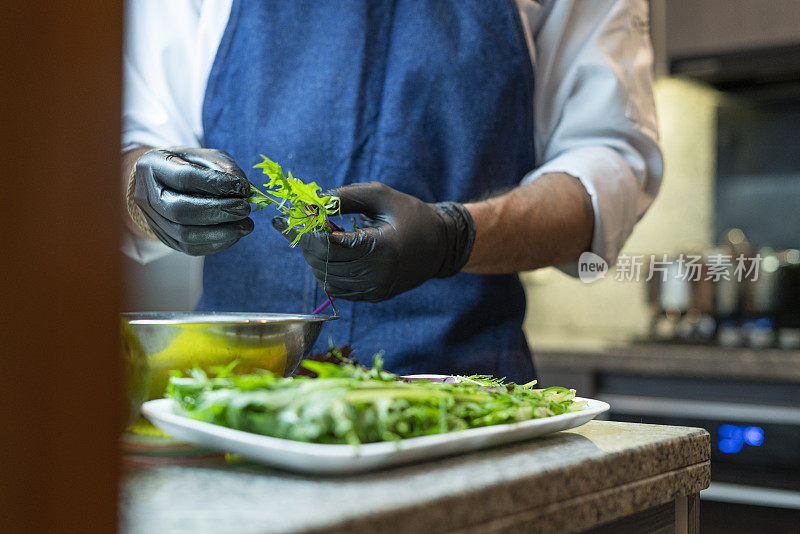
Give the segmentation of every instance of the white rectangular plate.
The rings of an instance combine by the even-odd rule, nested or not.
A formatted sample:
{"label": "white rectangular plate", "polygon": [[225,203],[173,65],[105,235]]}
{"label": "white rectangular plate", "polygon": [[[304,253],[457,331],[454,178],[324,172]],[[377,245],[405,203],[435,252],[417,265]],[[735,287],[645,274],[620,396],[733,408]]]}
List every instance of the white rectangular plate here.
{"label": "white rectangular plate", "polygon": [[306,443],[255,434],[195,420],[175,413],[173,399],[160,399],[145,402],[141,412],[160,429],[178,439],[204,447],[237,454],[260,463],[289,470],[312,474],[350,474],[477,450],[497,445],[520,441],[582,425],[611,408],[608,404],[601,401],[576,397],[576,401],[586,400],[589,405],[583,410],[545,418],[534,419],[512,424],[503,424],[406,439],[395,442],[367,443],[360,446]]}

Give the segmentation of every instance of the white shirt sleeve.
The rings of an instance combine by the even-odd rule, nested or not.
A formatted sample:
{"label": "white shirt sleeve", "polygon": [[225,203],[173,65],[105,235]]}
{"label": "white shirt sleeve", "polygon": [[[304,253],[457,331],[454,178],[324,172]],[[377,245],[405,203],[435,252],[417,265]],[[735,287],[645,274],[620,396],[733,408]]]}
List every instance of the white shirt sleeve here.
{"label": "white shirt sleeve", "polygon": [[[165,147],[178,146],[200,147],[203,143],[202,109],[206,85],[219,43],[226,27],[232,0],[128,0],[126,7],[126,26],[123,56],[123,74],[124,80],[121,148],[123,152],[141,146]],[[165,245],[127,233],[123,239],[123,252],[143,264],[175,252]]]}
{"label": "white shirt sleeve", "polygon": [[203,146],[202,108],[208,77],[230,14],[231,0],[204,1],[200,0],[129,0],[127,4],[125,41],[123,57],[124,91],[122,149],[126,150],[138,146],[166,147],[179,145],[196,147]]}
{"label": "white shirt sleeve", "polygon": [[[657,142],[657,129],[652,87],[652,49],[649,38],[647,3],[643,0],[561,0],[542,3],[520,0],[523,21],[529,29],[535,68],[534,128],[537,168],[524,178],[523,183],[527,183],[546,173],[563,172],[579,179],[591,197],[595,218],[591,250],[613,265],[623,245],[659,190],[663,172],[663,161]],[[559,267],[572,276],[577,274],[576,263]]]}

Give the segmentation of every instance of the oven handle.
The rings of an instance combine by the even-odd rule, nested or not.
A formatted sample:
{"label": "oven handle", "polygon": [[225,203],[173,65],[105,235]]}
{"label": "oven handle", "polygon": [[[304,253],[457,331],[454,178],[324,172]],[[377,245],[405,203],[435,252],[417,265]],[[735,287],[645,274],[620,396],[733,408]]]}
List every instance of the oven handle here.
{"label": "oven handle", "polygon": [[789,490],[769,488],[718,482],[711,482],[708,488],[700,492],[700,499],[711,501],[769,507],[800,510],[800,492]]}

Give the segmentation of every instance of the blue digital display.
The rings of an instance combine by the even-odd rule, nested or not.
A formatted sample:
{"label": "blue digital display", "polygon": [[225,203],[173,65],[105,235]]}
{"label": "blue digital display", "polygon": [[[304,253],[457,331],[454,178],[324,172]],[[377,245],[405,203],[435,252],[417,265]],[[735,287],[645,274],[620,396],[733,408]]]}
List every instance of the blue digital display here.
{"label": "blue digital display", "polygon": [[755,426],[745,427],[743,433],[743,437],[745,444],[753,446],[760,446],[764,441],[764,430],[760,427]]}
{"label": "blue digital display", "polygon": [[745,445],[757,447],[762,445],[765,438],[763,428],[756,426],[743,426],[728,424],[719,425],[718,432],[718,448],[720,452],[730,454],[739,453]]}

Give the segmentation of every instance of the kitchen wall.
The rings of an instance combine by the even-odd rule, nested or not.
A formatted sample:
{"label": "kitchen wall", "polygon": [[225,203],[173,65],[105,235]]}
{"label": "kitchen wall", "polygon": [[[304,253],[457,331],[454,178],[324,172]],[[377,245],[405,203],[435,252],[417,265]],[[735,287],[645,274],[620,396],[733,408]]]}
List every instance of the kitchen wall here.
{"label": "kitchen wall", "polygon": [[[699,253],[713,243],[713,194],[716,126],[715,109],[722,97],[717,91],[696,82],[671,78],[662,78],[656,83],[655,94],[665,166],[664,180],[658,197],[637,226],[621,254],[634,255],[666,254]],[[644,282],[616,282],[613,267],[604,279],[587,285],[552,268],[521,274],[528,297],[528,311],[525,323],[526,334],[534,350],[553,348],[591,348],[628,341],[647,332],[649,321]]]}

